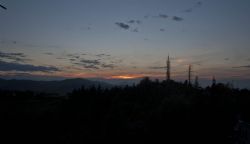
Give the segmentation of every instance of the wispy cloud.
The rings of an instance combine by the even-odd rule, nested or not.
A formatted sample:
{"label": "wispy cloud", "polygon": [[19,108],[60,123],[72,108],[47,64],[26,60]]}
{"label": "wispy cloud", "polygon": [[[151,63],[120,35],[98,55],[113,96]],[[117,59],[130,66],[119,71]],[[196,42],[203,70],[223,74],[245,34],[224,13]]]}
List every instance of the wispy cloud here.
{"label": "wispy cloud", "polygon": [[139,32],[138,28],[136,28],[131,31],[133,32]]}
{"label": "wispy cloud", "polygon": [[67,54],[66,57],[70,58],[73,59],[71,58],[78,59],[80,58],[82,54],[74,53],[76,54]]}
{"label": "wispy cloud", "polygon": [[8,53],[0,52],[0,57],[8,58],[13,59],[11,58],[22,57],[27,57],[22,53]]}
{"label": "wispy cloud", "polygon": [[116,67],[114,64],[104,64],[100,65],[104,68],[107,68],[112,69]]}
{"label": "wispy cloud", "polygon": [[183,11],[184,12],[189,13],[193,11],[193,8],[189,8]]}
{"label": "wispy cloud", "polygon": [[12,61],[16,61],[23,62],[31,60],[29,59],[28,59],[26,55],[23,53],[11,53],[1,52],[0,50],[0,59],[3,59]]}
{"label": "wispy cloud", "polygon": [[139,20],[136,20],[137,25],[138,24],[141,24],[143,22]]}
{"label": "wispy cloud", "polygon": [[195,3],[194,7],[198,7],[202,6],[203,2],[201,1],[199,1]]}
{"label": "wispy cloud", "polygon": [[60,71],[57,67],[49,66],[37,66],[29,64],[23,64],[12,62],[10,62],[0,61],[0,71],[16,71],[31,72],[39,71],[43,72],[47,72]]}
{"label": "wispy cloud", "polygon": [[160,18],[164,18],[164,19],[168,18],[168,15],[164,14],[159,14],[158,17]]}
{"label": "wispy cloud", "polygon": [[110,57],[112,55],[101,53],[103,54],[101,54],[94,55],[101,58],[106,57]]}
{"label": "wispy cloud", "polygon": [[114,57],[109,54],[102,53],[96,54],[84,53],[86,54],[77,53],[75,54],[66,54],[65,56],[67,60],[69,60],[70,63],[78,67],[82,67],[86,69],[92,70],[103,69],[113,69],[118,66],[117,65],[117,64],[122,62],[122,61]]}
{"label": "wispy cloud", "polygon": [[100,64],[100,60],[99,59],[95,60],[90,60],[82,59],[80,62],[87,64],[99,65]]}
{"label": "wispy cloud", "polygon": [[188,8],[182,12],[184,12],[189,13],[194,11],[195,9],[200,8],[203,4],[203,2],[201,1],[196,2],[195,5],[194,3],[192,7]]}
{"label": "wispy cloud", "polygon": [[121,28],[127,30],[131,27],[127,24],[120,22],[116,22],[115,24]]}
{"label": "wispy cloud", "polygon": [[144,19],[148,19],[149,17],[149,15],[145,15],[144,18]]}
{"label": "wispy cloud", "polygon": [[152,66],[154,67],[147,67],[150,69],[157,69],[155,70],[160,69],[166,69],[166,66],[158,66],[160,67],[156,66]]}
{"label": "wispy cloud", "polygon": [[6,10],[8,9],[4,6],[0,4],[0,7],[5,10]]}
{"label": "wispy cloud", "polygon": [[8,47],[13,47],[11,46],[18,47],[22,47],[37,48],[60,48],[63,46],[51,44],[41,44],[31,43],[23,41],[9,40],[1,40],[0,42],[3,46]]}
{"label": "wispy cloud", "polygon": [[135,20],[129,20],[128,23],[133,24],[135,23]]}
{"label": "wispy cloud", "polygon": [[180,17],[176,16],[174,16],[173,15],[172,20],[177,21],[183,21],[184,19]]}
{"label": "wispy cloud", "polygon": [[237,66],[232,68],[250,68],[250,65],[243,65],[241,66]]}
{"label": "wispy cloud", "polygon": [[143,22],[140,20],[130,20],[126,23],[133,24],[141,24]]}
{"label": "wispy cloud", "polygon": [[84,67],[84,68],[89,69],[99,69],[99,67],[95,64],[89,63],[83,62],[85,61],[82,61],[78,62],[74,62],[73,64]]}
{"label": "wispy cloud", "polygon": [[166,30],[163,28],[161,28],[160,31],[163,32]]}
{"label": "wispy cloud", "polygon": [[43,54],[47,55],[54,55],[54,53],[50,52],[47,52]]}
{"label": "wispy cloud", "polygon": [[[139,32],[138,27],[137,27],[134,25],[132,24],[139,24],[137,25],[141,24],[141,21],[139,20],[130,20],[127,22],[128,24],[120,22],[115,23],[116,25],[125,30],[131,29],[130,30],[130,32]],[[130,24],[132,25],[129,25]]]}
{"label": "wispy cloud", "polygon": [[82,60],[72,63],[78,65],[78,66],[82,66],[87,69],[106,69],[104,68],[112,69],[116,67],[115,64],[114,64],[111,62],[105,62],[100,60],[102,59],[96,59],[92,60],[88,59],[80,59]]}

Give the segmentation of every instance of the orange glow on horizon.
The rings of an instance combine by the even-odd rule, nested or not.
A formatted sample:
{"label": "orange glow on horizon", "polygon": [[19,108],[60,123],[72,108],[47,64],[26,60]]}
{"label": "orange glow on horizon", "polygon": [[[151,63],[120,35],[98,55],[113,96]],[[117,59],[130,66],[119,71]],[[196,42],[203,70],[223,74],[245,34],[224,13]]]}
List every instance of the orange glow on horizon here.
{"label": "orange glow on horizon", "polygon": [[144,77],[144,75],[115,75],[117,76],[112,76],[108,78],[110,79],[132,79]]}

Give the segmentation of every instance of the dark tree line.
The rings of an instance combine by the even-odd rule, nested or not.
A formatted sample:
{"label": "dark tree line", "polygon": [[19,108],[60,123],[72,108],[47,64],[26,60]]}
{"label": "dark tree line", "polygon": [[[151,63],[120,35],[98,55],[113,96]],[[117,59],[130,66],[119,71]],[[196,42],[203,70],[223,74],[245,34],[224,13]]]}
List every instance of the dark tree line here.
{"label": "dark tree line", "polygon": [[0,108],[1,116],[4,121],[1,125],[1,130],[7,136],[18,137],[22,139],[38,142],[48,142],[65,143],[104,142],[110,141],[121,142],[132,142],[135,140],[139,142],[145,142],[149,141],[160,142],[172,142],[177,143],[181,142],[206,143],[234,143],[240,140],[239,132],[235,128],[239,121],[250,122],[249,109],[250,111],[250,90],[245,90],[233,89],[228,86],[223,84],[215,84],[210,87],[205,88],[201,88],[197,86],[191,86],[186,83],[179,83],[172,81],[155,82],[145,77],[138,85],[121,87],[114,87],[110,89],[104,89],[100,87],[82,88],[69,93],[67,97],[52,97],[45,93],[40,93],[13,91],[0,90]]}

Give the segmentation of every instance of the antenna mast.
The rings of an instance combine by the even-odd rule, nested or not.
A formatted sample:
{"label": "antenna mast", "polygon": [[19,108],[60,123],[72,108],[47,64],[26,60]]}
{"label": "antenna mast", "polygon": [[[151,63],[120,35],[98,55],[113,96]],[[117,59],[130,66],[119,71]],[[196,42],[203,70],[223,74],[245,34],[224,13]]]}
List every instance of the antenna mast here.
{"label": "antenna mast", "polygon": [[170,61],[169,54],[166,62],[166,80],[169,81],[170,79]]}

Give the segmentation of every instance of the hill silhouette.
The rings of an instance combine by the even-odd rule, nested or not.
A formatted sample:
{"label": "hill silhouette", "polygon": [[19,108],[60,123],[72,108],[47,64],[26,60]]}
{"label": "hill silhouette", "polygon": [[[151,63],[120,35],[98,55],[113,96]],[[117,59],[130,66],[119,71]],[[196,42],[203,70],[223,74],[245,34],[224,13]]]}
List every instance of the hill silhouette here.
{"label": "hill silhouette", "polygon": [[148,78],[144,78],[138,85],[121,87],[113,87],[108,89],[104,89],[100,87],[82,87],[74,90],[65,97],[48,97],[46,93],[34,93],[30,91],[12,91],[0,90],[0,96],[0,111],[4,121],[1,125],[1,130],[5,135],[13,137],[19,137],[24,140],[35,142],[71,143],[124,142],[146,142],[193,143],[241,143],[246,142],[248,138],[247,133],[248,132],[247,123],[250,122],[249,110],[250,96],[250,91],[245,89],[241,90],[232,88],[228,85],[220,84],[215,84],[206,88],[195,87],[186,83],[178,83],[171,80],[161,82],[157,81],[152,81]]}
{"label": "hill silhouette", "polygon": [[62,95],[72,91],[72,90],[80,88],[82,86],[88,87],[95,86],[99,86],[99,85],[104,88],[108,88],[112,86],[113,85],[104,82],[87,80],[88,79],[75,78],[77,79],[70,79],[54,81],[43,81],[23,80],[8,80],[0,79],[0,89],[7,90],[16,90],[25,91],[29,90],[30,91],[39,92],[56,93]]}

